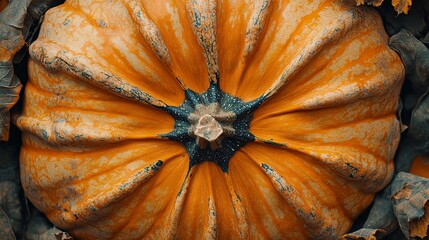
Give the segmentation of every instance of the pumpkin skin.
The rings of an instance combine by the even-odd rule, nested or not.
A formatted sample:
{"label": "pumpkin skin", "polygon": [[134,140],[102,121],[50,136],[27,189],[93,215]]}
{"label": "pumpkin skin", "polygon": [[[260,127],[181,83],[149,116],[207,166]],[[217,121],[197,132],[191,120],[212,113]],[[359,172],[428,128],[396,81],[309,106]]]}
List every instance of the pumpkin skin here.
{"label": "pumpkin skin", "polygon": [[[20,158],[22,182],[27,198],[57,226],[79,239],[164,239],[168,238],[213,239],[259,238],[290,239],[334,239],[349,229],[353,221],[371,202],[375,193],[388,184],[393,172],[393,158],[399,139],[400,128],[396,115],[399,92],[404,75],[404,68],[398,56],[389,48],[380,18],[375,11],[343,0],[297,1],[211,1],[75,0],[49,10],[42,25],[39,37],[30,47],[29,80],[25,88],[24,109],[14,122],[23,132],[23,143]],[[206,155],[193,155],[186,142],[196,136],[177,137],[182,129],[191,131],[190,108],[193,98],[203,102],[203,114],[212,116],[226,133],[226,126],[214,114],[233,114],[235,135],[224,137],[219,148],[199,146],[195,151],[205,151]],[[211,99],[210,89],[214,89],[213,99],[228,99],[238,107],[222,106],[220,110],[210,110],[202,99]],[[236,148],[226,145],[230,138],[240,139]],[[222,150],[229,151],[227,157],[213,154]],[[240,116],[240,108],[247,111]]]}

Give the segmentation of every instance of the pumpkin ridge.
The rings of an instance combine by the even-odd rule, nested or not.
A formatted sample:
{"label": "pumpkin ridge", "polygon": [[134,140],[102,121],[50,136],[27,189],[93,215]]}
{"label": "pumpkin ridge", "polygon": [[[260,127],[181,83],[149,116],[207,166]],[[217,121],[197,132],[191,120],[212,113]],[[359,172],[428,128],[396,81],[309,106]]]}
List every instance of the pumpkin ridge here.
{"label": "pumpkin ridge", "polygon": [[[294,75],[299,73],[299,72],[306,64],[312,60],[314,56],[321,52],[323,48],[327,46],[331,43],[336,41],[349,32],[353,28],[354,24],[358,22],[356,16],[359,12],[356,8],[352,8],[341,15],[330,23],[320,34],[317,41],[313,42],[306,46],[300,52],[298,57],[294,57],[289,65],[285,69],[278,78],[272,85],[262,96],[267,100],[277,93]],[[339,26],[343,26],[340,32]]]}
{"label": "pumpkin ridge", "polygon": [[98,87],[109,91],[124,98],[139,102],[143,102],[156,107],[164,107],[168,105],[157,99],[133,85],[124,81],[117,76],[90,60],[83,56],[74,56],[69,52],[60,49],[54,43],[44,43],[39,40],[30,46],[30,54],[32,58],[40,63],[47,69],[53,71],[64,71],[69,75],[78,78]]}
{"label": "pumpkin ridge", "polygon": [[238,221],[238,226],[237,226],[239,233],[241,239],[249,239],[249,232],[250,230],[247,217],[245,208],[244,208],[240,198],[238,194],[237,194],[235,190],[229,174],[225,172],[223,176],[226,182],[231,199],[234,211],[235,211],[235,215]]}
{"label": "pumpkin ridge", "polygon": [[135,23],[139,26],[139,30],[147,44],[149,45],[160,61],[164,63],[171,72],[171,65],[172,67],[171,57],[168,49],[164,41],[158,28],[155,24],[147,15],[146,11],[139,1],[133,0],[122,0],[122,2],[126,7],[128,11]]}
{"label": "pumpkin ridge", "polygon": [[[58,115],[54,121],[48,120],[39,120],[41,119],[25,116],[16,116],[13,121],[16,125],[23,130],[30,131],[39,139],[50,146],[55,146],[82,147],[86,145],[90,145],[94,146],[103,144],[120,143],[128,141],[135,141],[137,140],[142,141],[163,140],[159,135],[151,134],[144,134],[141,132],[130,132],[125,129],[111,127],[107,129],[100,128],[96,129],[89,125],[82,125],[74,126],[64,119],[66,118]],[[114,134],[108,131],[115,130]]]}
{"label": "pumpkin ridge", "polygon": [[166,225],[170,226],[166,228],[169,230],[167,231],[165,236],[164,239],[174,239],[179,229],[180,222],[181,216],[186,198],[191,178],[195,168],[193,168],[190,166],[184,181],[176,197],[172,211],[171,210],[170,215],[165,221]]}
{"label": "pumpkin ridge", "polygon": [[[261,139],[260,137],[256,137],[255,143],[268,143],[274,146],[298,152],[307,156],[308,156],[321,164],[321,166],[325,167],[335,172],[335,173],[343,178],[352,186],[357,188],[363,192],[377,192],[390,181],[392,174],[388,172],[389,167],[385,167],[384,169],[386,169],[384,174],[375,174],[382,169],[384,163],[377,159],[377,157],[372,154],[364,153],[360,153],[356,151],[350,151],[359,155],[355,156],[350,156],[350,153],[343,154],[344,150],[341,151],[337,149],[330,150],[327,146],[319,145],[321,146],[308,146],[307,142],[302,142],[291,140],[286,143],[278,143],[271,140]],[[370,168],[363,163],[360,159],[372,159],[374,165]],[[365,184],[370,181],[372,185]],[[390,165],[394,164],[390,161]],[[387,175],[391,177],[386,177]]]}
{"label": "pumpkin ridge", "polygon": [[[387,81],[385,75],[378,73],[373,73],[371,77],[371,81],[363,82],[363,81],[358,85],[346,86],[342,86],[326,93],[326,94],[321,95],[313,94],[314,97],[304,100],[298,110],[311,110],[332,107],[354,103],[354,102],[364,100],[369,98],[382,97],[382,94],[385,94],[385,89],[390,88],[398,84],[401,78],[403,71],[398,71],[391,75],[388,79],[391,79],[391,81]],[[350,62],[350,64],[359,62],[357,59],[356,61]],[[326,76],[327,79],[330,76]]]}
{"label": "pumpkin ridge", "polygon": [[[161,167],[172,159],[179,157],[179,156],[183,154],[179,152],[161,160],[148,164],[146,165],[148,166],[143,167],[143,170],[140,170],[135,174],[133,176],[131,180],[123,185],[120,188],[124,189],[126,186],[124,185],[130,185],[130,181],[133,181],[132,183],[134,184],[135,175],[137,174],[140,175],[142,174],[139,172],[150,173],[150,170],[155,171],[154,173],[156,173]],[[117,165],[113,165],[108,167],[108,168],[102,170],[91,175],[85,176],[85,177],[73,180],[74,183],[79,184],[86,181],[94,178],[99,177],[106,173],[111,172],[120,167],[120,166],[119,162]],[[144,155],[138,155],[134,157],[129,159],[128,160],[123,162],[123,164],[129,164],[132,162],[138,161],[139,160],[144,159]],[[149,180],[149,178],[148,177],[145,181]],[[153,175],[148,176],[152,178]]]}
{"label": "pumpkin ridge", "polygon": [[[158,203],[146,205],[147,198],[153,198],[152,195],[161,192],[159,185],[169,181],[168,176],[165,172],[169,166],[171,174],[178,162],[178,161],[183,162],[179,156],[184,155],[184,151],[182,153],[163,159],[162,171],[158,171],[158,174],[154,176],[129,195],[127,199],[133,199],[130,201],[122,200],[110,209],[115,213],[115,209],[128,207],[130,202],[136,210],[130,211],[129,214],[123,217],[117,216],[118,222],[114,231],[111,231],[109,236],[103,238],[114,239],[165,239],[165,235],[170,226],[166,218],[170,216],[174,209],[175,190],[179,191],[181,186],[180,182],[184,181],[184,178],[176,182],[179,186],[179,188],[170,189],[170,186],[161,189],[168,191],[168,195],[160,194],[168,197],[170,200],[164,205],[157,207],[157,211],[164,217],[160,218],[153,218],[153,216],[142,214],[141,211],[148,212],[147,208],[151,208]],[[139,231],[130,230],[140,225],[140,221],[145,222],[144,228]],[[99,215],[99,218],[91,221],[102,221],[107,222],[103,215]],[[89,239],[98,239],[99,237],[98,233],[94,235],[90,235]],[[185,162],[183,170],[188,169]],[[160,201],[159,199],[155,198],[155,201]],[[138,234],[139,238],[134,234]],[[160,176],[164,173],[163,177]],[[186,173],[182,176],[185,177]]]}
{"label": "pumpkin ridge", "polygon": [[[322,201],[318,201],[318,198],[314,196],[306,196],[309,192],[314,191],[311,185],[289,182],[278,172],[270,165],[261,160],[259,161],[253,157],[251,152],[246,152],[250,149],[254,147],[249,145],[241,151],[247,158],[251,164],[255,165],[269,180],[274,190],[276,190],[286,204],[292,209],[294,214],[303,222],[299,223],[305,225],[307,229],[312,229],[309,233],[311,239],[332,239],[339,232],[344,231],[344,226],[325,225],[332,216],[350,217],[344,209],[331,209],[329,208],[321,209],[317,207],[328,203]],[[322,182],[321,183],[323,189],[323,195],[331,196],[335,196],[335,194],[331,187]],[[290,172],[292,176],[284,175],[296,181],[295,176],[300,175],[300,171],[307,171],[299,166],[299,170],[295,169],[291,172],[285,168],[285,171]],[[341,204],[336,197],[333,203],[331,199],[331,204]],[[313,177],[311,173],[308,175],[303,175],[310,179]],[[286,161],[289,159],[282,159],[278,161]],[[261,146],[266,146],[266,144],[262,144]],[[271,147],[278,148],[275,146],[269,146]],[[279,149],[282,150],[289,150],[287,149]]]}
{"label": "pumpkin ridge", "polygon": [[[60,219],[61,217],[62,224],[67,224],[64,226],[71,226],[74,228],[87,224],[83,221],[77,221],[77,219],[98,219],[100,216],[96,213],[101,211],[109,206],[114,204],[122,200],[135,191],[143,184],[157,173],[163,164],[163,161],[159,160],[152,163],[137,172],[129,179],[124,182],[117,182],[108,192],[104,192],[87,199],[87,203],[81,209],[77,204],[75,209],[71,210],[70,202],[66,201],[61,207],[63,210]],[[58,226],[62,227],[59,223]]]}
{"label": "pumpkin ridge", "polygon": [[271,12],[270,3],[271,5],[272,0],[261,0],[256,3],[257,4],[253,10],[249,21],[247,24],[245,38],[244,50],[243,59],[246,60],[250,57],[253,51],[257,51],[259,41],[263,36],[264,31],[267,23],[267,19]]}
{"label": "pumpkin ridge", "polygon": [[[107,142],[113,143],[114,142],[121,142],[124,140],[119,136],[114,136],[108,132],[101,132],[93,131],[89,136],[87,131],[90,127],[85,128],[83,127],[74,127],[69,125],[64,121],[53,122],[49,121],[45,121],[30,117],[18,116],[14,121],[17,126],[24,130],[30,131],[41,140],[45,141],[49,141],[51,145],[83,145],[86,143],[94,141],[102,142],[106,143]],[[75,133],[72,135],[68,134],[71,132]]]}
{"label": "pumpkin ridge", "polygon": [[204,54],[206,62],[209,79],[210,83],[218,83],[219,79],[218,52],[216,41],[216,9],[217,1],[213,0],[208,0],[208,2],[203,0],[189,0],[186,4],[186,8],[188,12],[189,20],[191,24],[193,32]]}
{"label": "pumpkin ridge", "polygon": [[208,215],[209,217],[206,230],[205,231],[205,239],[208,240],[215,240],[217,237],[217,225],[216,220],[217,222],[216,214],[217,216],[217,211],[212,196],[210,196],[208,202]]}
{"label": "pumpkin ridge", "polygon": [[310,236],[315,238],[330,239],[335,239],[337,230],[332,224],[325,224],[330,222],[329,221],[325,221],[322,213],[304,198],[300,196],[294,191],[296,191],[292,186],[287,183],[285,179],[272,168],[268,165],[262,162],[261,167],[263,171],[269,178],[273,185],[286,201],[287,203],[295,209],[297,215],[302,219],[304,224],[307,225],[310,230],[309,232]]}

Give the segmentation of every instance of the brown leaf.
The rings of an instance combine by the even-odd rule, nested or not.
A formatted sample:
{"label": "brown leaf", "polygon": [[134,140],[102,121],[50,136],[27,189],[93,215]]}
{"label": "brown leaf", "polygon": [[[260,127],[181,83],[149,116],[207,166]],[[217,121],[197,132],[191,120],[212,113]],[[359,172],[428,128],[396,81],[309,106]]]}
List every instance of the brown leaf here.
{"label": "brown leaf", "polygon": [[[392,0],[392,5],[398,13],[408,13],[409,8],[412,4],[412,0]],[[359,5],[363,4],[367,4],[375,6],[380,6],[383,2],[385,0],[356,0],[357,4]]]}
{"label": "brown leaf", "polygon": [[363,228],[351,233],[349,233],[344,235],[337,239],[340,240],[375,240],[382,239],[386,234],[387,233],[383,230],[379,229],[373,229]]}
{"label": "brown leaf", "polygon": [[395,178],[392,184],[392,201],[394,208],[395,215],[397,216],[400,227],[402,231],[407,238],[418,239],[422,239],[428,237],[429,217],[429,179],[423,178],[412,174],[401,172]]}
{"label": "brown leaf", "polygon": [[407,14],[410,6],[411,6],[412,2],[412,0],[392,0],[392,5],[398,13],[403,13]]}
{"label": "brown leaf", "polygon": [[73,239],[69,234],[58,229],[54,227],[42,235],[40,237],[38,240],[71,240]]}
{"label": "brown leaf", "polygon": [[10,220],[4,211],[0,207],[0,239],[5,240],[14,240],[16,239],[12,229]]}

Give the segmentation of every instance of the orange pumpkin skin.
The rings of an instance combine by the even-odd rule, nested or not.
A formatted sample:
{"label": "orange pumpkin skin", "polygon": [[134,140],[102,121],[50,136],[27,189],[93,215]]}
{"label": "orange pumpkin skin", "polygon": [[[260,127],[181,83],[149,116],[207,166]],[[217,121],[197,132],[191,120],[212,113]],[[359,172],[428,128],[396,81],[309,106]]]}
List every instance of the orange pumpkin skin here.
{"label": "orange pumpkin skin", "polygon": [[[339,0],[301,1],[254,1],[236,0],[232,1],[116,0],[107,1],[77,0],[68,2],[47,12],[38,39],[30,46],[29,79],[25,89],[24,110],[14,121],[23,132],[23,144],[21,154],[21,176],[26,195],[54,224],[79,239],[164,239],[168,238],[199,239],[273,238],[278,239],[334,239],[349,229],[353,221],[371,202],[374,195],[390,181],[393,170],[393,158],[399,139],[400,128],[396,115],[398,97],[404,74],[404,69],[398,56],[389,48],[380,18],[375,11],[365,7],[355,7],[352,1]],[[255,138],[235,150],[225,165],[216,159],[194,158],[181,142],[169,140],[164,135],[174,131],[179,120],[163,108],[183,106],[188,88],[201,95],[213,85],[220,86],[222,92],[247,103],[263,97],[264,101],[252,112],[248,130]],[[216,120],[213,111],[206,106],[205,111]]]}

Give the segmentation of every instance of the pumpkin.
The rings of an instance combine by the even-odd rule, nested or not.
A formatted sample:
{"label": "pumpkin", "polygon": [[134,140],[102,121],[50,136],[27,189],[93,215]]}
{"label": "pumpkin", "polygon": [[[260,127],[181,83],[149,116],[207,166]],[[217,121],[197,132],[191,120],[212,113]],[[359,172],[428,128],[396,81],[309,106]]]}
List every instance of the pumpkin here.
{"label": "pumpkin", "polygon": [[24,134],[20,158],[22,184],[30,201],[56,225],[79,239],[166,239],[170,238],[211,239],[250,238],[333,239],[349,229],[354,219],[372,202],[374,194],[390,182],[393,170],[393,156],[399,140],[400,128],[396,114],[400,89],[404,75],[404,68],[397,54],[389,48],[380,18],[374,10],[343,0],[296,1],[244,0],[225,1],[123,0],[70,0],[46,13],[38,38],[30,47],[29,80],[26,86],[23,111],[14,121]]}

